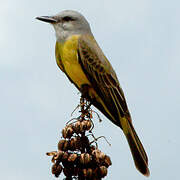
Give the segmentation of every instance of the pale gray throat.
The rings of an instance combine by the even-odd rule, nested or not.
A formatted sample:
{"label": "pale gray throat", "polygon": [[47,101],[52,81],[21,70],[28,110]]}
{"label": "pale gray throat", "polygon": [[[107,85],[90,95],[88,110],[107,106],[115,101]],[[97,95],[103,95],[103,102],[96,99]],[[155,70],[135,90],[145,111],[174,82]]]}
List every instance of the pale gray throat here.
{"label": "pale gray throat", "polygon": [[88,34],[92,34],[91,30],[89,29],[91,28],[85,29],[78,29],[77,31],[77,29],[73,31],[74,30],[68,31],[69,30],[64,30],[62,27],[54,25],[55,32],[56,38],[57,41],[59,42],[63,42],[67,40],[67,39],[73,35],[77,35]]}

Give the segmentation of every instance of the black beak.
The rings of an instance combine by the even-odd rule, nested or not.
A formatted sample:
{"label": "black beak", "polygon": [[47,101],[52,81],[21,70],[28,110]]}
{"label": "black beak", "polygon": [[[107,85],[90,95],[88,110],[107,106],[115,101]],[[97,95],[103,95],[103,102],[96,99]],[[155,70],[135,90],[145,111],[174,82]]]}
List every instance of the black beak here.
{"label": "black beak", "polygon": [[57,23],[58,22],[56,18],[55,20],[55,17],[51,16],[39,16],[41,17],[37,17],[35,18],[41,21],[43,21],[49,23]]}

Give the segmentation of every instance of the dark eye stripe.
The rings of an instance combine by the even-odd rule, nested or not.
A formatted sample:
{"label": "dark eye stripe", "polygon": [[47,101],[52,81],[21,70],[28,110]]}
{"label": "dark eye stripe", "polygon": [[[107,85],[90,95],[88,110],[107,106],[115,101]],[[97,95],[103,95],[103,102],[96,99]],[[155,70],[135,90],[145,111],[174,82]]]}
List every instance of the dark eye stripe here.
{"label": "dark eye stripe", "polygon": [[61,19],[64,21],[74,21],[75,19],[69,16],[66,16]]}

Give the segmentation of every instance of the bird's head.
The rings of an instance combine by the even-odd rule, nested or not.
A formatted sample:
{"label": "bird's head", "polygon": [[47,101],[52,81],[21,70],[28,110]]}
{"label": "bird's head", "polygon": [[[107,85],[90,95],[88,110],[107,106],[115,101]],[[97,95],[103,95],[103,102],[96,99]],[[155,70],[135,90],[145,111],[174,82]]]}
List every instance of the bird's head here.
{"label": "bird's head", "polygon": [[65,10],[53,16],[41,16],[36,18],[36,19],[49,23],[53,25],[56,33],[57,40],[63,41],[69,37],[70,36],[76,34],[82,34],[91,33],[90,27],[88,22],[83,15],[82,16],[79,12],[70,10]]}

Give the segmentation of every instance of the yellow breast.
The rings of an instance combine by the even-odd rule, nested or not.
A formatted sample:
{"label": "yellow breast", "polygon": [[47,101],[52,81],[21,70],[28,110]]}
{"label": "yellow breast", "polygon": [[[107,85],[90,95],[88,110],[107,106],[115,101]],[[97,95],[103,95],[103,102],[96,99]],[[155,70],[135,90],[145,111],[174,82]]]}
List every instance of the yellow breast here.
{"label": "yellow breast", "polygon": [[58,66],[62,69],[60,66],[62,64],[66,73],[75,84],[80,88],[82,84],[90,84],[90,83],[83,71],[78,61],[78,52],[77,54],[78,46],[78,40],[79,36],[78,35],[74,35],[63,43],[56,42],[56,59]]}
{"label": "yellow breast", "polygon": [[78,40],[79,36],[75,35],[74,35],[65,42],[63,43],[56,42],[56,60],[58,65],[62,71],[64,71],[77,87],[80,89],[83,84],[87,84],[91,86],[89,87],[88,91],[89,95],[93,100],[95,98],[98,102],[102,104],[104,108],[110,116],[112,116],[110,113],[102,100],[98,95],[91,85],[89,81],[83,71],[78,61]]}

